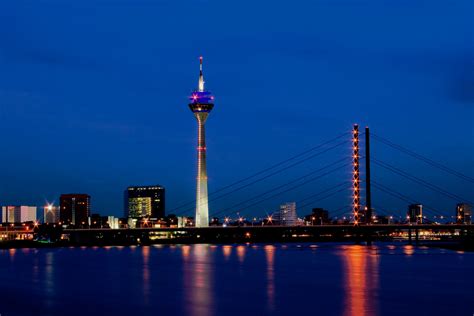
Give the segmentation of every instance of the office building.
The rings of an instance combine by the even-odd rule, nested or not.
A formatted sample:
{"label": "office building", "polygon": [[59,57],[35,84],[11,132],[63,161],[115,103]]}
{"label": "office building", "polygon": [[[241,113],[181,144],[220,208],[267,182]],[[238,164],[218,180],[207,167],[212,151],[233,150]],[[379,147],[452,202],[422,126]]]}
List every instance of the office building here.
{"label": "office building", "polygon": [[124,193],[124,217],[135,218],[140,218],[145,217],[157,219],[165,218],[165,187],[158,185],[153,186],[133,186],[126,189]]}
{"label": "office building", "polygon": [[298,224],[298,220],[296,210],[296,203],[294,202],[290,202],[284,204],[280,206],[280,208],[279,212],[275,213],[273,217],[275,222],[279,223],[279,225],[288,226],[293,226]]}
{"label": "office building", "polygon": [[20,221],[20,207],[18,206],[3,206],[2,209],[2,223],[19,223]]}
{"label": "office building", "polygon": [[460,203],[456,205],[456,222],[459,224],[471,224],[472,222],[472,209],[470,205],[465,203]]}
{"label": "office building", "polygon": [[205,123],[209,114],[214,106],[214,98],[210,92],[205,90],[204,85],[204,81],[202,67],[202,56],[200,59],[200,72],[198,85],[198,89],[191,93],[189,107],[195,116],[198,124],[197,160],[197,175],[195,225],[197,227],[205,227],[209,226],[208,186],[207,179],[206,154],[207,149],[205,139]]}
{"label": "office building", "polygon": [[423,210],[422,212],[423,206],[420,204],[412,204],[408,206],[407,219],[407,220],[410,223],[421,224],[423,223]]}
{"label": "office building", "polygon": [[34,222],[38,219],[36,215],[37,211],[37,206],[2,206],[2,223],[15,223]]}
{"label": "office building", "polygon": [[87,194],[64,194],[60,196],[60,222],[64,225],[73,225],[82,226],[88,224],[88,219],[90,215],[90,196]]}
{"label": "office building", "polygon": [[43,222],[46,223],[58,223],[60,220],[60,211],[59,207],[51,204],[48,205],[44,207],[43,218]]}

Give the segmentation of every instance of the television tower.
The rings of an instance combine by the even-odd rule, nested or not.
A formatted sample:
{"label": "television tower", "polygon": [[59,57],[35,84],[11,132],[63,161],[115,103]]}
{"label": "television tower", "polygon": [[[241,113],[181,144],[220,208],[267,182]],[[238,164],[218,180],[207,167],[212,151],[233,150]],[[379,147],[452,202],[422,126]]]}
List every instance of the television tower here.
{"label": "television tower", "polygon": [[197,168],[196,208],[195,221],[195,227],[208,227],[209,223],[208,195],[207,182],[206,157],[205,128],[205,123],[208,116],[214,105],[214,98],[210,92],[205,90],[204,85],[204,80],[202,66],[203,57],[200,57],[200,71],[198,89],[191,93],[189,107],[196,117],[198,125],[198,140],[197,153],[198,155]]}

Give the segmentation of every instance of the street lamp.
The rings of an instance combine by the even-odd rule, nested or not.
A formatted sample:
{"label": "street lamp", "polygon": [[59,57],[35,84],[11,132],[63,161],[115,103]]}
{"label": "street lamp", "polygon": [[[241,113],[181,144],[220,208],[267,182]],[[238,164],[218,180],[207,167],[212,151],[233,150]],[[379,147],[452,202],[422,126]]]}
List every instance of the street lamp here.
{"label": "street lamp", "polygon": [[267,220],[268,224],[272,224],[272,216],[270,215],[268,215]]}

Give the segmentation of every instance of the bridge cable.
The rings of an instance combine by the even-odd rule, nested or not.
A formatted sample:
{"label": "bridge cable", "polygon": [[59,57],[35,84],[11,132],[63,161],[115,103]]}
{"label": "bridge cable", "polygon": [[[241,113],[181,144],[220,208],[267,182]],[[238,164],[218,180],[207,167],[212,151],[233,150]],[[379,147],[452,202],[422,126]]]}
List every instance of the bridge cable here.
{"label": "bridge cable", "polygon": [[[348,184],[345,180],[345,182],[340,183],[332,187],[306,197],[302,199],[295,202],[297,204],[323,194],[331,191],[342,186],[342,185],[346,185],[347,186],[343,188],[325,195],[309,202],[298,207],[300,209],[307,207],[307,206],[330,197],[340,192],[344,191],[348,189],[347,184]],[[278,209],[274,210],[276,211],[271,212],[272,215],[280,210]]]}
{"label": "bridge cable", "polygon": [[[249,202],[281,188],[289,186],[288,184],[297,182],[306,178],[310,175],[324,170],[336,165],[348,158],[344,158],[337,161],[304,175],[282,185],[273,188],[251,198],[224,209],[218,212],[213,214],[214,216],[222,213],[227,212],[232,209],[245,204]],[[329,174],[339,170],[348,165],[350,165],[350,162],[339,166],[315,177],[309,179],[299,184],[293,186],[285,190],[276,193],[272,195],[261,200],[246,206],[246,208],[259,204],[271,198],[282,194],[290,191],[321,178]]]}
{"label": "bridge cable", "polygon": [[[377,182],[376,181],[372,181],[373,186],[378,189],[386,193],[411,204],[418,203],[417,200],[414,199],[408,196],[402,194]],[[435,208],[425,204],[425,206],[429,209],[425,210],[427,209],[424,210],[429,213],[433,213],[437,215],[444,216],[442,212]]]}
{"label": "bridge cable", "polygon": [[469,182],[474,183],[474,178],[473,178],[453,169],[446,166],[442,164],[427,157],[417,153],[407,148],[393,142],[387,139],[377,135],[371,132],[371,135],[374,139],[387,145],[397,150],[424,162],[430,165],[462,179]]}
{"label": "bridge cable", "polygon": [[[221,194],[208,200],[211,202],[217,200],[234,193],[255,184],[271,177],[291,168],[309,160],[328,152],[349,142],[345,140],[336,144],[332,146],[303,159],[302,159],[282,168],[276,170],[271,173],[264,176],[256,179],[246,184],[240,186],[230,191]],[[185,213],[185,211],[179,213]],[[345,158],[340,161],[345,159]]]}
{"label": "bridge cable", "polygon": [[466,201],[470,203],[470,204],[474,204],[473,202],[466,199],[437,186],[418,177],[411,175],[404,171],[394,166],[379,160],[372,158],[371,160],[377,165],[383,167],[383,168],[399,175],[423,186],[439,193],[454,200],[458,201]]}

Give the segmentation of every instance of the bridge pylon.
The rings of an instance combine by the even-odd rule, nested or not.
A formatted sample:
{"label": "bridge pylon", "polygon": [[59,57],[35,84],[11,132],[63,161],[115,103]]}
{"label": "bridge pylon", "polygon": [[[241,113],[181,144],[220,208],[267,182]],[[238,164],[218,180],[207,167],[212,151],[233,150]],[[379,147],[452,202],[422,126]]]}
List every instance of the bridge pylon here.
{"label": "bridge pylon", "polygon": [[353,129],[353,134],[352,141],[353,145],[352,156],[353,176],[352,180],[353,198],[353,204],[352,202],[353,209],[354,225],[359,225],[361,217],[360,210],[360,182],[359,151],[359,128],[357,124],[354,124]]}

